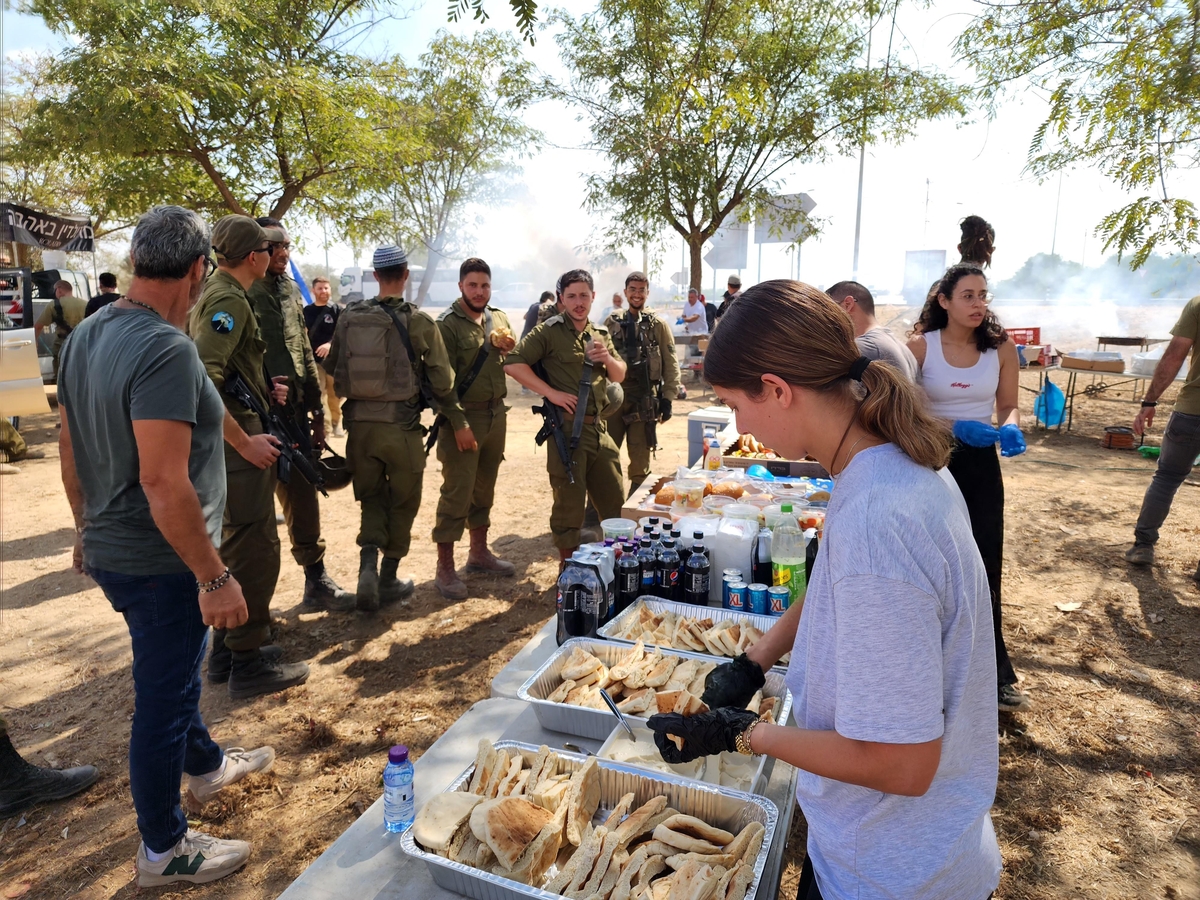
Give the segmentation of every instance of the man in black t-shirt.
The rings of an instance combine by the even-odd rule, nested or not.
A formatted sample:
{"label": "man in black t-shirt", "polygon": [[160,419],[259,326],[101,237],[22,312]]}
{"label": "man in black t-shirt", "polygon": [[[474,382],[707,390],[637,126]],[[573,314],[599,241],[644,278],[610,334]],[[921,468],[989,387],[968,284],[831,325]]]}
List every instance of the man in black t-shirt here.
{"label": "man in black t-shirt", "polygon": [[[318,275],[311,283],[313,303],[305,307],[303,311],[310,342],[316,357],[321,360],[327,356],[336,324],[343,306],[331,300],[331,287],[329,279]],[[322,374],[322,391],[328,410],[334,436],[344,436],[345,432],[342,425],[341,402],[334,391],[334,378],[319,365],[319,370]]]}
{"label": "man in black t-shirt", "polygon": [[99,283],[100,293],[89,299],[85,311],[85,318],[89,317],[105,306],[119,299],[122,295],[118,292],[116,276],[108,271],[99,275]]}

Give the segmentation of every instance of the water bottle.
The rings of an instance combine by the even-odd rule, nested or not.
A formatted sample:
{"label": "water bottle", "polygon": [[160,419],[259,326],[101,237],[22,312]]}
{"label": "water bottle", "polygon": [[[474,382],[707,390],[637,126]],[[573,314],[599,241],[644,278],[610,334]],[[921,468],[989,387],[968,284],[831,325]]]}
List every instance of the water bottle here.
{"label": "water bottle", "polygon": [[778,586],[786,586],[789,590],[789,605],[803,602],[806,585],[806,549],[804,535],[792,510],[791,504],[783,504],[781,512],[781,516],[775,527],[771,544],[773,581],[769,583]]}
{"label": "water bottle", "polygon": [[383,773],[384,791],[384,820],[386,831],[399,834],[412,825],[415,817],[414,774],[414,767],[408,756],[408,748],[402,745],[392,746],[389,752],[388,761]]}
{"label": "water bottle", "polygon": [[656,556],[651,541],[648,537],[643,537],[636,555],[641,567],[641,594],[648,595],[655,595],[656,571]]}
{"label": "water bottle", "polygon": [[557,598],[557,643],[560,645],[570,638],[595,636],[605,592],[605,587],[599,574],[600,568],[598,563],[590,565],[573,556],[568,562],[558,581]]}
{"label": "water bottle", "polygon": [[702,543],[698,542],[693,545],[691,553],[684,566],[683,579],[683,602],[690,604],[703,606],[708,604],[710,586],[710,574],[711,566]]}
{"label": "water bottle", "polygon": [[752,563],[751,583],[771,584],[773,578],[772,555],[772,533],[769,527],[763,526],[756,537]]}
{"label": "water bottle", "polygon": [[673,540],[668,539],[663,541],[662,547],[657,556],[656,591],[658,596],[665,600],[676,602],[681,601],[682,587],[680,576],[681,559]]}
{"label": "water bottle", "polygon": [[641,564],[635,552],[630,545],[625,545],[617,563],[615,613],[618,615],[632,604],[642,592],[642,569]]}

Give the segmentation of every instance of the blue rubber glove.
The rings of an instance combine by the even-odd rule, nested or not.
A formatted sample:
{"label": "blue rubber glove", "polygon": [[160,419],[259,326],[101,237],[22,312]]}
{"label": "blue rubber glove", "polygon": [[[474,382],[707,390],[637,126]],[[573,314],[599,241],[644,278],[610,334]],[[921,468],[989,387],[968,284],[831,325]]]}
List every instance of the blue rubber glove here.
{"label": "blue rubber glove", "polygon": [[1026,444],[1020,429],[1016,424],[1006,424],[999,429],[999,435],[1001,450],[1001,455],[1007,458],[1023,454],[1026,450]]}
{"label": "blue rubber glove", "polygon": [[991,425],[972,420],[958,420],[953,423],[953,434],[960,441],[969,446],[980,448],[992,446],[999,440],[1001,436],[999,431]]}

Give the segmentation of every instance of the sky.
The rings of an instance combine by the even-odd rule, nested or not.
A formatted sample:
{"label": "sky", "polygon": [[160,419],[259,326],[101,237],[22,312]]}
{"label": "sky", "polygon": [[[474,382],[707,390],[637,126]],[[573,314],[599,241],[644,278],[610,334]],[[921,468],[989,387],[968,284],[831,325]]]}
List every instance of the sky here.
{"label": "sky", "polygon": [[[1045,110],[1044,99],[1028,89],[1007,98],[994,119],[978,112],[966,120],[923,123],[915,137],[898,146],[879,145],[869,148],[865,161],[859,278],[879,295],[900,291],[906,250],[945,250],[949,262],[957,260],[958,222],[969,213],[981,215],[992,223],[997,234],[992,279],[1009,277],[1030,255],[1054,250],[1066,259],[1095,266],[1101,259],[1101,241],[1092,234],[1102,216],[1129,201],[1125,194],[1093,170],[1080,169],[1042,183],[1025,171],[1026,151]],[[525,282],[587,262],[576,250],[586,242],[596,224],[581,207],[585,176],[604,167],[602,158],[586,147],[588,132],[571,111],[550,102],[531,108],[526,121],[545,132],[546,146],[535,157],[522,160],[525,173],[512,200],[503,206],[478,210],[473,254],[533,273]],[[822,287],[852,276],[858,156],[836,158],[820,165],[792,164],[781,179],[781,193],[806,192],[815,200],[822,233],[802,243],[798,259],[800,279]],[[975,3],[955,0],[926,9],[901,11],[899,37],[905,59],[969,80],[970,72],[952,65],[951,42],[969,22]],[[467,35],[482,26],[470,19],[448,24],[445,2],[427,2],[373,28],[358,51],[373,55],[398,53],[412,63],[440,28]],[[3,11],[2,49],[6,57],[60,47],[63,39],[49,32],[38,18]],[[763,245],[761,257],[752,242],[743,282],[796,275],[798,262],[778,245]],[[554,76],[563,72],[552,35],[542,31],[526,54],[543,71]],[[651,280],[664,285],[681,267],[682,243],[676,236]],[[630,251],[630,266],[599,272],[598,295],[620,288],[625,271],[641,266],[640,252]],[[302,235],[300,261],[324,264],[325,250],[319,229]],[[514,30],[514,22],[505,0],[486,0],[491,19],[483,26]],[[328,247],[328,261],[335,270],[355,264],[350,247],[334,243]],[[715,277],[720,294],[729,271],[712,272],[706,266],[703,283],[710,296]],[[564,5],[575,14],[587,11],[591,3],[569,2]]]}

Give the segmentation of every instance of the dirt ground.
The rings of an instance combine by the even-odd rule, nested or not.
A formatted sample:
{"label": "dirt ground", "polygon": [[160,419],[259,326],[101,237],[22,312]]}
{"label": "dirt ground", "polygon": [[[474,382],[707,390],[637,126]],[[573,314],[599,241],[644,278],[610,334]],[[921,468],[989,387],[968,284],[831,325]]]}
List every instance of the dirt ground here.
{"label": "dirt ground", "polygon": [[[1191,578],[1200,552],[1200,479],[1182,486],[1159,546],[1159,565],[1132,571],[1122,559],[1154,463],[1098,446],[1103,425],[1129,423],[1136,409],[1128,392],[1109,391],[1100,397],[1079,399],[1072,433],[1028,432],[1029,453],[1003,463],[1007,494],[1006,636],[1016,666],[1036,705],[1031,713],[1001,716],[999,785],[993,816],[1006,865],[997,898],[1200,898],[1200,590]],[[284,648],[313,667],[307,686],[238,704],[206,685],[201,706],[215,738],[224,745],[274,745],[279,755],[273,772],[230,788],[207,806],[197,824],[213,834],[250,839],[256,852],[243,872],[200,890],[212,898],[274,898],[378,796],[386,746],[405,741],[418,757],[471,703],[488,696],[490,681],[551,613],[555,564],[547,526],[549,491],[529,400],[515,388],[492,537],[497,551],[518,565],[516,579],[468,578],[472,599],[449,605],[432,588],[436,549],[428,540],[441,476],[436,460],[428,467],[412,556],[402,565],[418,582],[411,602],[372,616],[303,613],[299,604],[303,575],[286,554],[275,604]],[[138,893],[133,863],[138,841],[126,770],[126,747],[133,704],[128,633],[97,587],[70,571],[71,519],[59,479],[54,419],[48,415],[25,421],[24,436],[48,458],[22,463],[22,474],[0,478],[3,547],[0,604],[0,705],[17,746],[29,760],[45,765],[97,764],[103,777],[89,792],[0,824],[0,898],[129,898]],[[334,494],[323,506],[329,568],[344,587],[355,582],[357,508],[349,491]],[[663,428],[656,471],[671,471],[686,455],[686,413],[709,402],[693,393]],[[793,898],[804,846],[803,817],[796,815],[780,897]],[[1034,393],[1021,392],[1027,423]],[[159,892],[164,898],[194,894],[186,890]],[[1036,386],[1036,373],[1026,372],[1024,386]],[[1169,410],[1160,407],[1159,436]]]}

